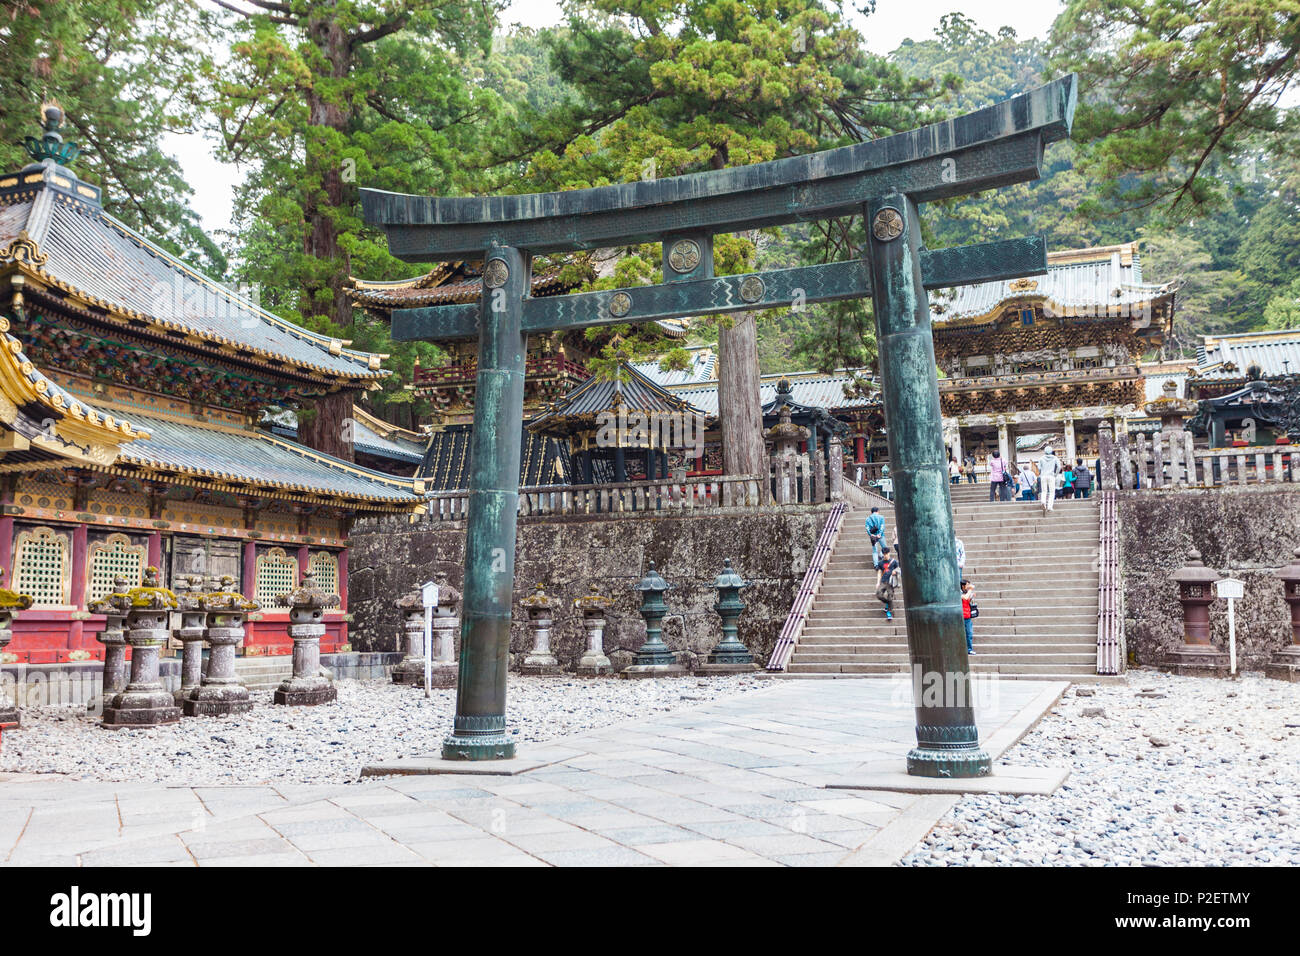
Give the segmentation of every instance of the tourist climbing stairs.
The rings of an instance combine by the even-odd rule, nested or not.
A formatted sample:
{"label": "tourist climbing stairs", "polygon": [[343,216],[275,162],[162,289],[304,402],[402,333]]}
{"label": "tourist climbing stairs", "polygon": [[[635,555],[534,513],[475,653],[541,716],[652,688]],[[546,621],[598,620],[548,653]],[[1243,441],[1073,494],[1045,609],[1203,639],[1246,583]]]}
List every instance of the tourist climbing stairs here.
{"label": "tourist climbing stairs", "polygon": [[[988,502],[988,483],[952,486],[955,525],[966,551],[965,575],[975,585],[980,613],[975,625],[974,673],[994,673],[1007,678],[1078,680],[1097,676],[1099,499],[1063,500],[1047,515],[1038,503]],[[909,661],[901,588],[895,605],[894,620],[889,622],[875,593],[870,541],[864,525],[867,509],[848,510],[806,622],[785,672],[788,676],[815,677],[878,676],[907,672]],[[892,508],[881,502],[891,544],[896,532]]]}

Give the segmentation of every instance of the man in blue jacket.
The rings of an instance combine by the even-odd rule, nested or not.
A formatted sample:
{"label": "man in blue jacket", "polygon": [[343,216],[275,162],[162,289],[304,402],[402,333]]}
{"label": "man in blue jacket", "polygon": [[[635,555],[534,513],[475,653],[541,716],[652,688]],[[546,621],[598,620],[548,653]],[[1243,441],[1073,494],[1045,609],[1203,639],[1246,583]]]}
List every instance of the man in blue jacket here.
{"label": "man in blue jacket", "polygon": [[865,523],[866,529],[869,533],[872,547],[872,553],[873,567],[878,570],[881,566],[882,547],[884,543],[885,529],[885,520],[879,512],[879,507],[872,507],[871,512]]}

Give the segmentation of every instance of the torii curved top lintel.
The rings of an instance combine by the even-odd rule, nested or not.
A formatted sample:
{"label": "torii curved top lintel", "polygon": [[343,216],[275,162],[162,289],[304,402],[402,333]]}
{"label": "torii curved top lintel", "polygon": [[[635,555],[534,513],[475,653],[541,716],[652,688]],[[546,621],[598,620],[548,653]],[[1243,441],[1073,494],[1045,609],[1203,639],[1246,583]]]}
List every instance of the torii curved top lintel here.
{"label": "torii curved top lintel", "polygon": [[683,232],[721,233],[856,212],[867,199],[894,191],[905,193],[921,203],[1037,178],[1044,145],[1068,137],[1077,98],[1077,78],[1072,74],[984,109],[921,128],[858,144],[757,164],[659,179],[562,192],[482,197],[430,197],[361,189],[365,222],[385,228],[392,254],[410,262],[478,258],[492,245],[509,245],[535,252],[555,252],[659,240]]}

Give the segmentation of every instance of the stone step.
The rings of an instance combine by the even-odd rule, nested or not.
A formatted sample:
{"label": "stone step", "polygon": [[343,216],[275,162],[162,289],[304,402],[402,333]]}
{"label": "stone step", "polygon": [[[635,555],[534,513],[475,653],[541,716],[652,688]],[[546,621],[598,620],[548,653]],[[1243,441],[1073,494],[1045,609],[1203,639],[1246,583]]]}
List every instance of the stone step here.
{"label": "stone step", "polygon": [[[1037,653],[1032,655],[1018,652],[1004,653],[991,651],[986,647],[977,643],[975,656],[980,659],[977,663],[985,666],[1013,664],[1034,665],[1047,663],[1083,667],[1094,666],[1096,661],[1096,650],[1074,653]],[[845,663],[890,663],[907,665],[910,659],[906,649],[896,653],[856,654],[826,654],[819,649],[810,653],[799,655],[800,664],[814,664],[837,665]]]}
{"label": "stone step", "polygon": [[[866,585],[859,585],[860,589],[858,594],[847,594],[842,591],[821,591],[817,597],[817,608],[855,608],[878,604],[873,593],[869,593],[870,580]],[[1060,604],[1078,606],[1087,605],[1090,601],[1095,607],[1098,591],[1096,586],[1080,585],[1057,588],[1055,592]],[[1027,595],[1040,593],[1024,588],[1007,587],[1003,588],[981,587],[977,589],[977,602],[982,606],[986,601],[991,605],[1011,600],[1020,600]]]}
{"label": "stone step", "polygon": [[[1046,664],[1001,664],[980,662],[978,653],[972,662],[972,674],[996,674],[1003,677],[1019,676],[1023,678],[1078,680],[1096,676],[1095,661],[1090,665]],[[860,662],[836,664],[805,664],[799,661],[793,661],[787,666],[790,674],[837,674],[847,676],[906,674],[911,670],[907,663],[877,662]]]}

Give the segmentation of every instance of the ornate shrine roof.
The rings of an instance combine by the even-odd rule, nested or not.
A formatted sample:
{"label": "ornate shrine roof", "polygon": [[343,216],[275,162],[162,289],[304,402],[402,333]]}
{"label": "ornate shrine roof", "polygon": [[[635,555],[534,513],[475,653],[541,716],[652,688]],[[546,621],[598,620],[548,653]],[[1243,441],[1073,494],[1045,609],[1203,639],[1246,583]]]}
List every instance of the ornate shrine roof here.
{"label": "ornate shrine roof", "polygon": [[[81,181],[72,171],[48,156],[16,173],[0,174],[0,269],[9,266],[31,277],[32,284],[48,285],[88,307],[98,317],[119,325],[148,328],[182,344],[215,346],[235,357],[274,367],[279,365],[325,377],[357,381],[375,380],[390,373],[380,368],[381,355],[346,348],[344,342],[294,325],[263,309],[243,294],[203,275],[104,211],[99,188]],[[48,107],[45,140],[56,137],[62,113]]]}
{"label": "ornate shrine roof", "polygon": [[1040,304],[1049,315],[1075,317],[1126,316],[1141,319],[1144,312],[1154,312],[1157,306],[1168,306],[1162,325],[1171,322],[1175,291],[1172,283],[1160,284],[1144,281],[1136,241],[1119,245],[1048,252],[1048,270],[1046,275],[960,286],[930,293],[931,309],[935,316],[935,331],[940,334],[946,326],[975,325],[995,320],[1014,304]]}
{"label": "ornate shrine roof", "polygon": [[304,494],[340,498],[347,502],[370,502],[407,506],[420,500],[423,489],[419,483],[359,467],[264,432],[208,427],[166,419],[141,416],[152,434],[121,446],[117,464],[135,464],[145,469]]}
{"label": "ornate shrine roof", "polygon": [[620,370],[627,380],[605,380],[590,378],[555,402],[529,424],[528,429],[536,433],[558,436],[592,427],[598,415],[624,410],[628,412],[654,413],[705,414],[704,410],[695,406],[688,400],[667,390],[627,363],[621,363]]}
{"label": "ornate shrine roof", "polygon": [[1258,366],[1264,379],[1300,373],[1300,329],[1275,331],[1265,331],[1228,335],[1203,336],[1203,342],[1197,349],[1196,366],[1189,372],[1189,385],[1204,382],[1223,383],[1246,382],[1250,366]]}

